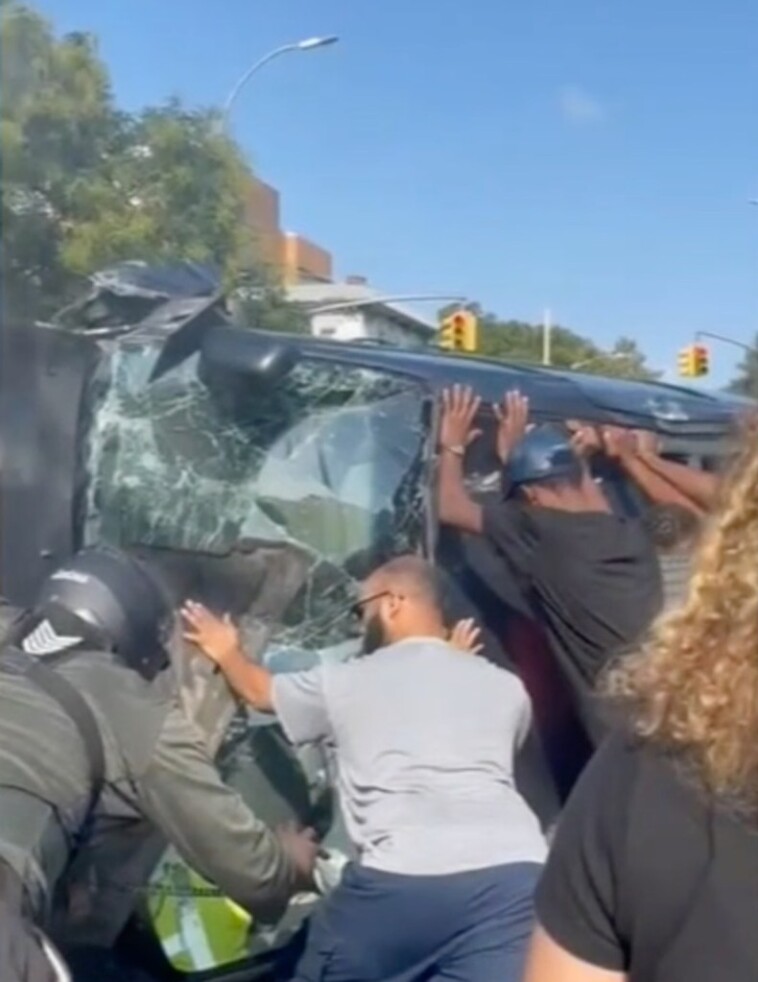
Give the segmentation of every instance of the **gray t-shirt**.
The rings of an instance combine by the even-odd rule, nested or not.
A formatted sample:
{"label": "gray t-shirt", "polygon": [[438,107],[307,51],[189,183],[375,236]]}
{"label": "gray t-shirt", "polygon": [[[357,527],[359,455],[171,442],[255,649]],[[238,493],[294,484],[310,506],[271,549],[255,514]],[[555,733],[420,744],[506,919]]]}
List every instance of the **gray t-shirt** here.
{"label": "gray t-shirt", "polygon": [[419,638],[388,646],[367,657],[345,664],[328,664],[307,672],[276,676],[273,683],[273,705],[288,736],[296,744],[325,740],[335,744],[341,802],[348,831],[363,865],[388,872],[412,875],[442,875],[518,862],[543,862],[547,851],[537,819],[514,787],[513,768],[515,751],[525,739],[530,723],[530,703],[519,678],[477,657],[462,653],[442,640]]}

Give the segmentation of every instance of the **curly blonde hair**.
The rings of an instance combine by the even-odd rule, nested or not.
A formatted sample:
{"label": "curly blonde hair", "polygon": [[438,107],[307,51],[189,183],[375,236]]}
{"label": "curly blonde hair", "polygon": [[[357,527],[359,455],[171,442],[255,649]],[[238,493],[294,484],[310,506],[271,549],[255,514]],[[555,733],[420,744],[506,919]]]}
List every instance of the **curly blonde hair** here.
{"label": "curly blonde hair", "polygon": [[682,607],[654,624],[651,639],[640,654],[628,657],[612,668],[603,685],[610,698],[627,705],[637,735],[689,760],[706,789],[718,795],[732,797],[752,807],[758,806],[758,440],[746,447],[722,486],[719,507],[704,531],[696,553],[688,595]]}

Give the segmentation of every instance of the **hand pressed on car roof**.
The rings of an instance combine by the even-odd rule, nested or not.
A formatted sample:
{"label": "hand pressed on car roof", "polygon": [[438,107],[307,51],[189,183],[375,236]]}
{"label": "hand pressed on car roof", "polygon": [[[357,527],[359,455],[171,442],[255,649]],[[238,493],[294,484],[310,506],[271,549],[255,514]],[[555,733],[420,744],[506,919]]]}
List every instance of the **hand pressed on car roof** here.
{"label": "hand pressed on car roof", "polygon": [[460,452],[481,435],[481,431],[474,429],[474,421],[481,405],[481,400],[470,387],[456,385],[443,391],[442,398],[443,409],[440,428],[439,440],[442,447]]}
{"label": "hand pressed on car roof", "polygon": [[601,431],[603,451],[611,459],[618,460],[637,454],[638,440],[635,432],[616,426],[603,426]]}
{"label": "hand pressed on car roof", "polygon": [[503,465],[507,462],[513,450],[520,442],[532,427],[529,423],[529,400],[516,389],[505,393],[501,405],[494,404],[493,408],[498,424],[496,443],[497,454]]}
{"label": "hand pressed on car roof", "polygon": [[[442,396],[443,409],[440,433],[440,443],[443,448],[462,450],[481,435],[481,431],[474,428],[474,423],[482,401],[470,387],[456,385],[443,391]],[[499,460],[505,465],[511,453],[532,427],[529,423],[529,400],[516,389],[505,393],[501,404],[493,404],[492,409],[497,421],[496,448]]]}
{"label": "hand pressed on car roof", "polygon": [[571,444],[574,450],[582,457],[586,459],[603,450],[601,434],[596,426],[576,420],[566,420],[566,426],[571,436]]}

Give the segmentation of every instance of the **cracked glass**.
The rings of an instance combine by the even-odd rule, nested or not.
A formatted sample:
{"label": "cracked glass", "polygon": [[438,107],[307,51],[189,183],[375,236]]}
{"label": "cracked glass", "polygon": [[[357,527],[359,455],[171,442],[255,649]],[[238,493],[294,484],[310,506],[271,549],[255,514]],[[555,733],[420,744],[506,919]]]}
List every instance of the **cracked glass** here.
{"label": "cracked glass", "polygon": [[323,648],[346,640],[346,610],[355,582],[384,558],[420,548],[424,532],[424,391],[401,376],[340,364],[303,360],[284,378],[269,386],[243,374],[204,377],[197,356],[151,385],[146,384],[157,354],[155,348],[117,348],[96,383],[86,462],[84,538],[152,552],[184,594],[193,591],[210,606],[244,616],[266,590],[267,571],[261,571],[258,554],[285,556],[279,576],[303,579],[283,611],[269,612],[268,620],[282,619],[275,632],[279,641],[308,649]]}
{"label": "cracked glass", "polygon": [[[218,612],[231,612],[240,623],[247,652],[276,673],[312,668],[325,660],[344,660],[358,652],[359,640],[350,612],[358,580],[390,556],[423,549],[427,511],[427,404],[424,388],[401,376],[338,363],[303,361],[273,385],[244,374],[212,371],[196,356],[152,384],[147,383],[159,349],[125,343],[115,347],[94,381],[89,396],[81,516],[85,543],[108,542],[140,553],[160,568],[178,600],[190,595]],[[287,749],[277,724],[250,711],[238,709],[221,677],[200,657],[189,657],[177,636],[174,666],[183,703],[204,732],[223,776],[271,826],[289,820],[318,827],[330,856],[345,859],[350,849],[332,793],[332,763],[324,748]],[[177,857],[169,851],[151,879],[147,917],[157,931],[175,878]],[[310,908],[301,904],[272,933],[256,928],[249,935],[249,952],[282,944]]]}

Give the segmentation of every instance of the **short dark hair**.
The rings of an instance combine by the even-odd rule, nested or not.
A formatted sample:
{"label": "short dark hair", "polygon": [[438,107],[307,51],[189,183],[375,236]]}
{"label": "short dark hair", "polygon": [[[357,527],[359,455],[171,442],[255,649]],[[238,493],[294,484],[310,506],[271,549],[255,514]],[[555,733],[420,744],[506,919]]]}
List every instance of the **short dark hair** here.
{"label": "short dark hair", "polygon": [[647,512],[643,520],[648,533],[656,546],[665,551],[672,550],[685,543],[694,539],[700,529],[700,518],[696,512],[679,504],[655,504]]}
{"label": "short dark hair", "polygon": [[411,554],[396,557],[376,569],[372,575],[385,579],[390,583],[411,585],[415,590],[429,600],[440,612],[444,606],[445,588],[443,578],[438,570],[422,557]]}

